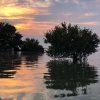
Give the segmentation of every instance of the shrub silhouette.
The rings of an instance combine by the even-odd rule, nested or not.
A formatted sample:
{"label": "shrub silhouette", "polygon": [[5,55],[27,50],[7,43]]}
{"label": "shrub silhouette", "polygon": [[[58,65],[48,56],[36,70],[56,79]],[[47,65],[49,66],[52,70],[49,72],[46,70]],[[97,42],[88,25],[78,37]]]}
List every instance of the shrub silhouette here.
{"label": "shrub silhouette", "polygon": [[14,26],[9,24],[5,22],[0,22],[0,50],[3,50],[1,49],[6,50],[7,50],[15,47],[19,45],[21,45],[22,41],[22,39],[21,41],[22,35],[18,32],[17,32],[15,27]]}
{"label": "shrub silhouette", "polygon": [[22,50],[23,51],[41,52],[44,52],[44,48],[40,45],[39,44],[38,40],[33,39],[35,38],[32,39],[26,38],[26,40],[24,41],[21,40],[22,36],[19,32],[17,32],[16,28],[12,25],[11,25],[8,23],[4,22],[0,22],[0,50],[3,51],[7,50],[8,51],[9,50],[10,52],[12,48],[16,51]]}
{"label": "shrub silhouette", "polygon": [[38,40],[33,39],[35,38],[29,39],[31,38],[26,38],[25,42],[24,40],[23,42],[22,51],[27,51],[40,52],[44,52],[44,48],[40,45],[39,44]]}
{"label": "shrub silhouette", "polygon": [[96,52],[96,48],[97,48],[100,41],[98,36],[89,29],[83,28],[85,29],[82,29],[78,26],[77,25],[73,25],[73,26],[70,24],[67,26],[65,22],[60,24],[62,25],[60,26],[54,26],[56,27],[52,30],[48,31],[45,35],[45,43],[49,43],[50,44],[49,48],[47,52],[48,52],[48,55],[56,57],[70,57],[74,59],[72,60],[76,62],[79,58],[81,60],[85,58],[91,54],[95,52]]}

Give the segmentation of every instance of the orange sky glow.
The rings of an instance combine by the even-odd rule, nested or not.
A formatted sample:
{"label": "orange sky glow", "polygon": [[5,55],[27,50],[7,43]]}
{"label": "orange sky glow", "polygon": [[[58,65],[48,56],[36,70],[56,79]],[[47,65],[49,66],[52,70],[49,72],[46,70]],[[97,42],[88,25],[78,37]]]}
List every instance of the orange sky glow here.
{"label": "orange sky glow", "polygon": [[15,24],[15,27],[19,30],[36,29],[34,30],[38,29],[37,28],[41,30],[42,29],[43,31],[43,28],[48,29],[50,27],[51,23],[50,24],[49,26],[48,24],[43,22],[42,26],[39,26],[42,24],[37,22],[34,20],[34,18],[27,16],[31,14],[36,15],[40,13],[42,13],[42,11],[36,8],[28,7],[27,8],[23,7],[11,6],[1,6],[0,9],[0,19],[5,19],[3,18],[10,20],[15,20],[20,19],[24,20],[23,23],[19,23]]}
{"label": "orange sky glow", "polygon": [[[92,28],[98,32],[99,30],[100,21],[98,17],[99,17],[99,12],[97,9],[98,7],[98,10],[100,6],[98,5],[100,2],[99,0],[92,1],[80,0],[21,0],[23,1],[19,0],[0,0],[0,21],[8,22],[11,24],[15,25],[15,26],[20,33],[24,36],[27,34],[34,36],[34,34],[38,36],[38,35],[42,35],[47,31],[51,29],[56,25],[59,25],[61,22],[66,21],[67,23],[78,24],[83,27],[87,27]],[[91,6],[96,5],[96,7],[94,8]],[[89,5],[86,4],[88,3]]]}

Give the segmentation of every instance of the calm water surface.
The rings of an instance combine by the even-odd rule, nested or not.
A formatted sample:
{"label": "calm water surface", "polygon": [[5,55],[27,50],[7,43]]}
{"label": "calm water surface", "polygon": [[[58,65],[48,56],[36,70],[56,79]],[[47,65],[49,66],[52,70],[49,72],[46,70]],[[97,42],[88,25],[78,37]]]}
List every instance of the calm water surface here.
{"label": "calm water surface", "polygon": [[46,55],[47,54],[40,54],[24,53],[19,52],[15,53],[0,53],[0,100],[100,100],[100,52],[98,52],[90,56],[87,63],[85,64],[71,64],[73,63],[66,61],[68,60],[54,60]]}

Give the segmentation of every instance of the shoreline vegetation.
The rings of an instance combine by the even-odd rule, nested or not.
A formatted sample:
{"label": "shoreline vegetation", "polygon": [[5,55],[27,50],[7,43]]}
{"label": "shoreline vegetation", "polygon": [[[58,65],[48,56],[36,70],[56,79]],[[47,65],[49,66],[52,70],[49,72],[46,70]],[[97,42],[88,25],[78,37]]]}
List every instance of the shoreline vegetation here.
{"label": "shoreline vegetation", "polygon": [[[91,54],[97,51],[98,44],[100,43],[100,40],[97,34],[93,32],[89,29],[85,28],[83,29],[78,26],[79,25],[74,25],[68,24],[68,25],[64,22],[60,24],[62,25],[55,26],[54,29],[50,30],[46,33],[45,32],[45,37],[44,42],[50,45],[46,51],[49,56],[56,58],[72,58],[74,63],[75,62],[79,61],[82,62]],[[44,53],[44,49],[42,45],[39,44],[39,41],[33,38],[27,38],[24,40],[22,40],[22,36],[23,37],[16,29],[15,26],[11,25],[8,23],[4,22],[0,22],[0,51],[14,51],[31,52],[35,53],[39,52]]]}
{"label": "shoreline vegetation", "polygon": [[6,51],[10,51],[8,52],[15,51],[30,52],[42,52],[43,54],[44,50],[43,46],[40,45],[38,40],[37,40],[33,38],[27,38],[24,40],[22,40],[22,36],[23,37],[19,32],[17,32],[16,28],[12,25],[11,25],[8,23],[4,22],[0,22],[0,51],[3,51],[1,52]]}
{"label": "shoreline vegetation", "polygon": [[96,33],[92,32],[92,30],[85,28],[81,29],[78,25],[66,24],[66,22],[62,22],[64,23],[61,23],[61,25],[55,26],[54,29],[48,31],[45,35],[45,43],[50,44],[50,45],[47,51],[48,55],[52,57],[59,58],[72,58],[73,62],[74,63],[78,62],[82,63],[80,62],[85,62],[86,58],[93,53],[95,53],[97,50],[98,44],[100,43],[100,39]]}

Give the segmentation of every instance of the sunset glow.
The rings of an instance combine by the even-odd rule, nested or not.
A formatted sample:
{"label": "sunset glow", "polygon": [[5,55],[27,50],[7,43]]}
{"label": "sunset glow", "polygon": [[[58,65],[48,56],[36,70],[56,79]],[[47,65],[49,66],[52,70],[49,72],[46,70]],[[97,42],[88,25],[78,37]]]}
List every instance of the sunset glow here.
{"label": "sunset glow", "polygon": [[38,13],[38,11],[36,9],[28,8],[29,7],[25,8],[14,6],[3,6],[5,7],[0,7],[0,14],[3,16],[12,17],[16,16],[16,18],[20,15],[34,14]]}
{"label": "sunset glow", "polygon": [[0,59],[0,100],[100,100],[100,58],[100,0],[0,0]]}
{"label": "sunset glow", "polygon": [[2,10],[0,10],[1,14],[7,16],[11,16],[18,15],[23,13],[23,12],[22,8],[21,11],[19,8],[11,7],[2,7]]}
{"label": "sunset glow", "polygon": [[[100,6],[98,5],[100,2],[99,0],[92,1],[80,0],[44,0],[21,0],[23,1],[15,0],[8,0],[10,1],[5,0],[1,0],[0,3],[0,20],[2,21],[6,21],[14,25],[22,35],[27,34],[29,33],[33,35],[34,37],[34,33],[38,35],[37,36],[41,34],[43,37],[44,32],[48,31],[48,30],[53,28],[55,25],[59,25],[61,22],[66,21],[67,23],[78,24],[83,27],[93,28],[94,29],[95,27],[96,32],[99,32],[99,28],[98,28],[100,24],[99,15],[99,10]],[[93,7],[94,4],[94,9]],[[95,6],[96,4],[96,8]]]}

